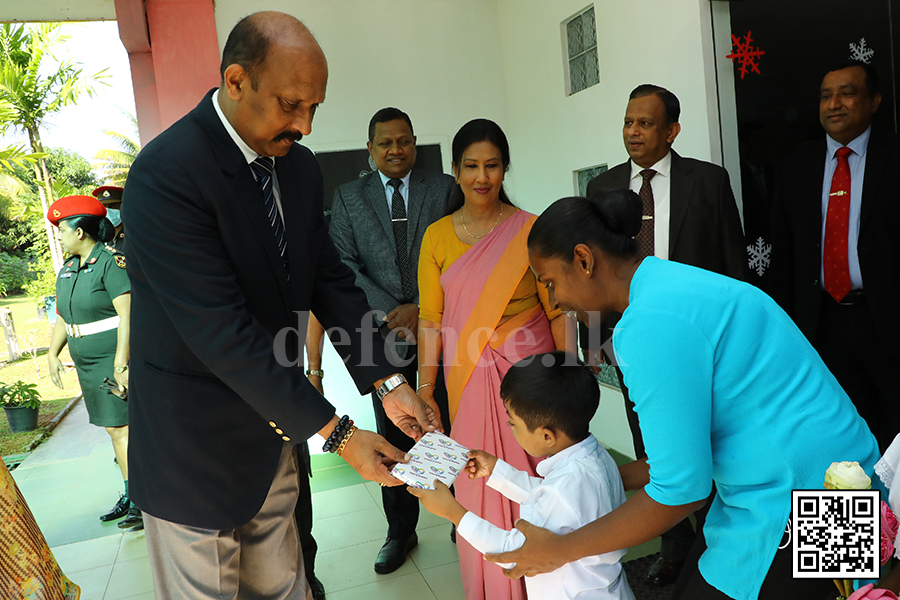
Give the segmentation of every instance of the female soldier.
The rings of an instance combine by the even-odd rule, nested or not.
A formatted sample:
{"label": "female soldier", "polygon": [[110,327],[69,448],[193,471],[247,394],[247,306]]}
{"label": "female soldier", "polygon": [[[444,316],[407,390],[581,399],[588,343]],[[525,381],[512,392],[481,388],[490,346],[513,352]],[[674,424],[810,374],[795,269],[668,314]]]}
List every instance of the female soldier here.
{"label": "female soldier", "polygon": [[[125,269],[125,257],[103,243],[112,239],[114,228],[105,217],[106,209],[97,199],[87,196],[70,196],[59,199],[50,206],[47,217],[50,222],[58,227],[63,248],[71,256],[65,263],[57,278],[57,311],[59,316],[53,332],[48,356],[51,380],[62,389],[60,352],[67,343],[74,362],[91,423],[105,427],[111,438],[114,450],[125,484],[125,490],[112,510],[100,516],[101,521],[109,521],[128,516],[117,525],[123,529],[135,530],[143,528],[141,511],[130,503],[128,496],[127,446],[128,442],[128,412],[125,397],[128,382],[130,286]],[[116,383],[110,387],[107,377]],[[116,385],[119,389],[111,391],[107,389]]]}

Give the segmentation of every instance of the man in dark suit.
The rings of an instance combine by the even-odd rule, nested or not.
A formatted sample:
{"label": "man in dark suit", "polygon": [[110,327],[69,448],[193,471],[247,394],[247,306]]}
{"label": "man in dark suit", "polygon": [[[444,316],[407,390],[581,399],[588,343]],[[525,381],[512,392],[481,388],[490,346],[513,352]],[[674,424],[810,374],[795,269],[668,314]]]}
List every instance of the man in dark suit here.
{"label": "man in dark suit", "polygon": [[884,451],[900,430],[900,352],[896,343],[900,332],[900,313],[897,309],[900,281],[897,275],[898,235],[896,230],[900,217],[900,197],[895,180],[900,168],[900,143],[897,136],[874,129],[871,123],[881,101],[877,73],[869,64],[849,61],[834,65],[822,80],[819,111],[826,138],[804,148],[778,166],[771,227],[773,248],[770,274],[770,293],[797,323],[854,403]]}
{"label": "man in dark suit", "polygon": [[[630,159],[592,179],[587,188],[588,197],[603,189],[630,189],[640,195],[644,203],[644,223],[637,237],[643,253],[695,266],[743,280],[747,280],[748,266],[739,214],[726,171],[717,165],[678,155],[671,147],[681,129],[679,122],[680,105],[676,95],[659,86],[644,84],[634,89],[630,95],[624,120],[623,137]],[[686,518],[663,537],[660,557],[649,569],[648,578],[653,584],[666,585],[676,580],[695,537],[692,525]],[[617,368],[637,460],[646,459],[637,416],[620,372]],[[595,364],[603,358],[596,346],[582,328],[581,343],[587,362]],[[602,315],[601,334],[595,336],[601,345],[606,342],[620,314]]]}
{"label": "man in dark suit", "polygon": [[[390,107],[377,111],[369,122],[367,147],[376,167],[375,171],[337,188],[333,201],[330,233],[343,261],[355,273],[355,284],[364,291],[383,336],[392,342],[388,346],[394,353],[392,359],[411,384],[415,384],[417,373],[416,333],[418,329],[418,299],[417,268],[422,239],[428,226],[445,215],[454,180],[451,176],[413,168],[416,160],[416,139],[410,117],[401,110]],[[419,513],[418,499],[401,487],[382,487],[382,497],[388,528],[387,538],[376,559],[374,569],[379,574],[391,573],[403,565],[408,553],[417,543],[416,527]],[[378,397],[373,395],[377,431],[401,451],[411,448],[413,441],[389,421]],[[443,422],[448,423],[446,389],[440,376],[438,381],[420,383],[437,387],[434,397],[441,409]]]}
{"label": "man in dark suit", "polygon": [[349,427],[304,377],[300,348],[306,327],[304,313],[312,309],[325,325],[342,333],[338,349],[362,394],[379,388],[388,415],[412,437],[439,425],[439,418],[388,364],[377,329],[363,327],[367,301],[329,239],[324,221],[322,176],[312,152],[294,142],[310,132],[315,109],[324,99],[327,77],[326,57],[301,22],[284,13],[262,12],[242,19],[230,34],[223,53],[221,86],[206,96],[195,109],[148,144],[132,166],[122,206],[130,226],[128,271],[133,286],[130,422],[131,492],[143,511],[155,588],[167,597],[190,598],[245,597],[299,599],[308,597],[294,517],[299,475],[292,447],[315,433],[339,443],[343,458],[367,479],[396,486],[387,467],[406,457],[377,434]]}

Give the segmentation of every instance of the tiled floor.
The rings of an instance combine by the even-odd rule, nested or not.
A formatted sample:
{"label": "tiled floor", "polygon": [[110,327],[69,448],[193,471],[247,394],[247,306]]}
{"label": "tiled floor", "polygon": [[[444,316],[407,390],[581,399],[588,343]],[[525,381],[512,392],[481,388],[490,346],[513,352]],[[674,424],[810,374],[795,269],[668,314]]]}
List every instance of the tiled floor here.
{"label": "tiled floor", "polygon": [[[58,427],[50,439],[26,458],[13,474],[65,574],[82,588],[82,600],[152,600],[153,587],[144,532],[121,533],[114,523],[101,523],[97,517],[112,506],[123,489],[118,467],[113,464],[113,451],[105,430],[89,424],[83,403],[79,403]],[[316,573],[325,586],[330,600],[463,600],[456,549],[449,538],[450,524],[422,510],[418,527],[419,544],[403,567],[389,575],[375,575],[372,564],[386,532],[379,485],[365,482],[344,462],[330,455],[314,457],[313,498],[315,519],[314,534],[319,545]],[[658,542],[631,550],[628,558],[640,556],[658,549]]]}

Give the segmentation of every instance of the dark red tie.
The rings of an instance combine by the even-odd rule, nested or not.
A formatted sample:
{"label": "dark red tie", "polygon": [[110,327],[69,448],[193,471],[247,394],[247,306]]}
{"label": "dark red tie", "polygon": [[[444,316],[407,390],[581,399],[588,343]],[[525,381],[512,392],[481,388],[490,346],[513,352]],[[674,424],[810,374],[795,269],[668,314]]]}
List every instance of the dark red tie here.
{"label": "dark red tie", "polygon": [[643,179],[639,194],[642,201],[643,209],[643,220],[641,228],[635,238],[638,243],[638,247],[641,258],[648,256],[653,256],[655,252],[654,199],[651,184],[651,179],[658,173],[651,169],[644,169],[640,173]]}
{"label": "dark red tie", "polygon": [[836,150],[837,164],[833,175],[827,210],[823,254],[824,288],[837,302],[841,301],[851,289],[848,258],[848,238],[851,178],[848,157],[852,150],[846,146]]}

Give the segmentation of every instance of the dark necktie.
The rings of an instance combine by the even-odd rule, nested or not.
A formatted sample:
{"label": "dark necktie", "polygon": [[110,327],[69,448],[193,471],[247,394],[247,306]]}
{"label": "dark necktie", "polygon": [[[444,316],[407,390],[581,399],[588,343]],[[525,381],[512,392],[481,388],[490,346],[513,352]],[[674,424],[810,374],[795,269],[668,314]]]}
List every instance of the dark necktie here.
{"label": "dark necktie", "polygon": [[399,190],[402,180],[397,178],[391,178],[387,184],[393,187],[391,216],[398,266],[400,275],[403,298],[401,299],[403,303],[408,303],[415,299],[415,291],[409,267],[409,254],[407,250],[407,231],[408,225],[406,209],[403,198]]}
{"label": "dark necktie", "polygon": [[250,163],[250,167],[261,190],[263,199],[263,209],[272,231],[279,253],[283,260],[284,268],[288,270],[288,258],[284,225],[279,214],[274,194],[274,158],[260,156]]}
{"label": "dark necktie", "polygon": [[657,172],[651,169],[644,169],[640,173],[643,179],[639,194],[642,201],[643,210],[642,225],[636,237],[640,257],[653,256],[655,253],[654,201],[650,180],[655,176]]}
{"label": "dark necktie", "polygon": [[841,301],[851,289],[848,256],[848,238],[851,178],[848,157],[852,150],[847,147],[837,149],[837,164],[833,175],[827,210],[823,254],[824,288],[837,302]]}

